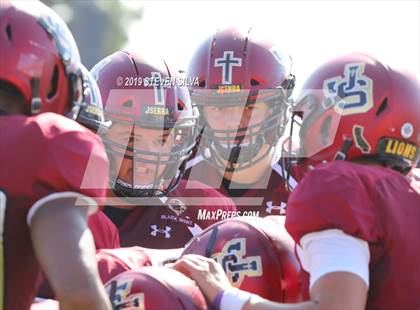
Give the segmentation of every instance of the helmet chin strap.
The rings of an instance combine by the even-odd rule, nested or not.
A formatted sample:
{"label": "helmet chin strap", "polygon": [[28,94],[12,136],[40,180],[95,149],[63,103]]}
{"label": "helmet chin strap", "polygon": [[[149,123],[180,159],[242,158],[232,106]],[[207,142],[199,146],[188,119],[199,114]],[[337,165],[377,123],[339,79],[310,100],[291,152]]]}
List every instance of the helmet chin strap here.
{"label": "helmet chin strap", "polygon": [[41,100],[39,96],[40,80],[39,78],[32,78],[31,81],[32,94],[31,107],[31,114],[34,115],[38,114],[41,110]]}
{"label": "helmet chin strap", "polygon": [[343,143],[341,150],[336,153],[334,157],[334,160],[345,160],[347,156],[347,154],[349,150],[352,145],[353,141],[352,139],[346,138]]}
{"label": "helmet chin strap", "polygon": [[242,146],[239,144],[234,145],[232,148],[222,146],[219,142],[215,141],[212,142],[213,146],[217,151],[218,155],[223,159],[227,161],[232,164],[247,162],[251,161],[253,157],[255,157],[261,149],[264,143],[265,143],[265,139],[264,135],[260,134],[255,138],[255,143],[251,143],[248,145]]}
{"label": "helmet chin strap", "polygon": [[211,258],[211,256],[213,253],[216,242],[216,240],[218,232],[218,228],[216,225],[212,230],[211,235],[206,247],[205,253],[205,257]]}
{"label": "helmet chin strap", "polygon": [[112,188],[114,193],[119,197],[123,199],[126,198],[157,197],[161,197],[167,194],[165,190],[161,189],[163,181],[161,181],[159,185],[159,189],[155,188],[153,183],[146,185],[133,188],[134,187],[130,184],[121,180],[121,179],[117,177],[116,181]]}

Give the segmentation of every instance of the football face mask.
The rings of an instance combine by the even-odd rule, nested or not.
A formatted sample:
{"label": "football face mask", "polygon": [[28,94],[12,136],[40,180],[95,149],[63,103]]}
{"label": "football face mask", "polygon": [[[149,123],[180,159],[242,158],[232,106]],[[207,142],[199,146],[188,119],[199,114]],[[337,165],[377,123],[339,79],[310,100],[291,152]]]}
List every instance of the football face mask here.
{"label": "football face mask", "polygon": [[[190,154],[195,144],[196,122],[198,117],[197,110],[192,107],[189,94],[187,88],[174,85],[164,85],[162,81],[174,75],[169,70],[164,61],[153,65],[146,62],[140,57],[124,52],[117,52],[100,61],[92,70],[92,74],[96,77],[105,108],[105,118],[111,126],[102,135],[110,158],[111,166],[110,184],[115,194],[120,197],[157,197],[164,196],[176,188],[182,176],[186,160]],[[147,79],[152,79],[154,83],[146,84]]]}
{"label": "football face mask", "polygon": [[201,128],[202,138],[200,149],[205,158],[221,170],[223,169],[229,172],[245,169],[253,165],[268,156],[275,146],[284,129],[287,119],[287,107],[283,90],[271,91],[272,98],[263,98],[267,101],[260,100],[258,95],[253,99],[249,91],[241,91],[240,94],[236,93],[233,100],[228,94],[219,95],[214,92],[198,91],[193,94],[194,101],[199,107],[201,114]]}

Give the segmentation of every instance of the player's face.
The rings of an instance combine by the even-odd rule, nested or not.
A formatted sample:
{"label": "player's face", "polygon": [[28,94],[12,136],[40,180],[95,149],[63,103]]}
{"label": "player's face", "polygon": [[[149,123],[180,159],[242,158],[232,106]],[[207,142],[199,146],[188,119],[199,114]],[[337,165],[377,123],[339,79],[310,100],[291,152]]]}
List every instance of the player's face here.
{"label": "player's face", "polygon": [[[229,143],[231,147],[238,143],[242,146],[246,146],[250,144],[250,134],[252,133],[253,144],[258,135],[256,133],[260,130],[261,126],[252,126],[259,124],[263,124],[269,115],[269,105],[263,102],[256,102],[255,104],[240,106],[226,106],[222,107],[216,106],[207,106],[203,108],[203,115],[207,123],[211,129],[215,130],[214,135],[218,139],[220,144],[225,147],[229,147],[227,144]],[[270,145],[264,144],[254,158],[256,160],[260,159],[266,152]],[[227,165],[227,161],[219,156],[219,161]],[[222,132],[226,130],[231,133]],[[236,167],[235,163],[232,167]]]}
{"label": "player's face", "polygon": [[[268,117],[269,108],[267,104],[263,102],[256,102],[258,103],[242,106],[231,106],[233,107],[226,106],[222,107],[216,106],[204,106],[203,111],[204,117],[207,123],[212,129],[219,130],[236,130],[239,128],[245,129],[262,122]],[[249,143],[249,131],[245,130],[236,134],[236,139],[240,136],[245,136],[241,143],[245,145]],[[261,127],[257,126],[251,129],[252,133],[256,133]],[[225,133],[215,132],[216,137],[223,137]],[[238,142],[235,138],[235,134],[233,134],[230,142],[233,143]]]}
{"label": "player's face", "polygon": [[[114,156],[116,161],[116,167],[120,167],[118,176],[121,180],[130,184],[134,183],[135,186],[146,186],[154,183],[155,178],[161,176],[166,166],[162,164],[156,165],[157,154],[169,153],[174,145],[174,140],[170,130],[148,129],[130,125],[117,123],[112,126],[108,135],[109,140],[122,145],[127,145],[128,148],[125,153],[125,158],[118,156]],[[161,156],[159,160],[165,161],[170,158],[167,156]],[[142,151],[140,153],[131,151],[134,149]],[[135,159],[133,162],[133,155]]]}

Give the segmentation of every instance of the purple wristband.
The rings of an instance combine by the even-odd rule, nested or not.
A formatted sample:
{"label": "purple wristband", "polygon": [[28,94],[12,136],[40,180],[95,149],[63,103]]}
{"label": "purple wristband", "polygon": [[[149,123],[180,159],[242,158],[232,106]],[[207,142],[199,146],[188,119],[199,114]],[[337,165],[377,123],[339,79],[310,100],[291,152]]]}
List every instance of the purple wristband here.
{"label": "purple wristband", "polygon": [[224,290],[220,289],[217,294],[213,301],[211,309],[212,308],[214,310],[220,310],[221,302],[223,296]]}

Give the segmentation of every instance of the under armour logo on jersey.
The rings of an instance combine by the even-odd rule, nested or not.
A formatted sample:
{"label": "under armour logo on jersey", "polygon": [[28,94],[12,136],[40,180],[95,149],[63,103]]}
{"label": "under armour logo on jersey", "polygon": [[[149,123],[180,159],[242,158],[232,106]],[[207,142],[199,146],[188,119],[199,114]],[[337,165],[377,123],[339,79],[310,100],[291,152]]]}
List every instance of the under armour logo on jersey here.
{"label": "under armour logo on jersey", "polygon": [[267,207],[265,211],[270,214],[274,213],[273,212],[273,210],[278,210],[280,215],[282,215],[286,214],[286,206],[287,204],[283,202],[280,203],[280,206],[275,205],[274,206],[272,201],[265,202]]}
{"label": "under armour logo on jersey", "polygon": [[158,105],[165,105],[164,89],[162,85],[162,77],[160,72],[151,72],[151,75],[154,81],[153,86],[154,84],[154,88],[155,104]]}
{"label": "under armour logo on jersey", "polygon": [[246,238],[237,238],[229,241],[225,244],[221,252],[213,254],[212,257],[222,266],[225,271],[228,278],[233,286],[240,287],[243,281],[246,276],[251,277],[256,277],[262,275],[262,265],[260,256],[244,257],[246,254]]}
{"label": "under armour logo on jersey", "polygon": [[333,104],[335,109],[339,114],[346,115],[362,113],[366,112],[373,107],[373,85],[372,81],[368,76],[364,75],[365,65],[364,63],[351,63],[345,65],[344,72],[344,77],[338,76],[324,80],[323,87],[324,94],[326,98],[323,103],[324,108],[327,108]]}
{"label": "under armour logo on jersey", "polygon": [[152,230],[150,234],[151,235],[155,237],[157,237],[157,235],[158,233],[163,234],[166,239],[170,238],[171,236],[170,232],[172,229],[171,227],[167,226],[166,225],[164,229],[160,228],[158,228],[157,225],[152,225],[150,226]]}
{"label": "under armour logo on jersey", "polygon": [[234,52],[232,51],[224,51],[223,57],[219,58],[215,58],[215,62],[214,66],[217,67],[222,67],[222,84],[232,84],[232,69],[234,66],[241,67],[242,63],[242,59],[240,58],[235,58],[234,56]]}

